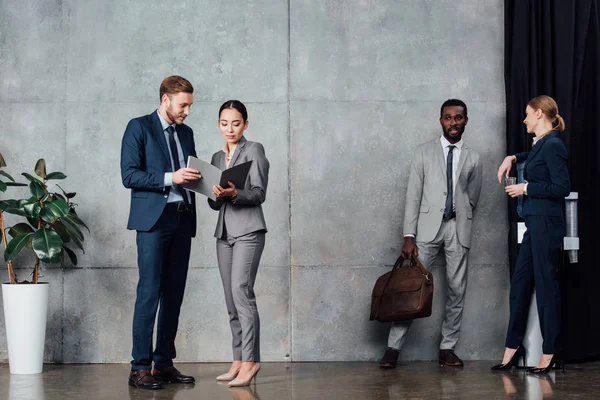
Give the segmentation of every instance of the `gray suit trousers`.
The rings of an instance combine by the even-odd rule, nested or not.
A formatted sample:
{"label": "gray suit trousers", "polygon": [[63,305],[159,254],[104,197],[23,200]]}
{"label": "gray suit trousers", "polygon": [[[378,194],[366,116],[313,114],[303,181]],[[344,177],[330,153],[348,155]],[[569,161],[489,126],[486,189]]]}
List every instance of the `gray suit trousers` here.
{"label": "gray suit trousers", "polygon": [[260,362],[260,321],[254,291],[254,285],[261,256],[265,243],[265,231],[260,231],[247,234],[236,238],[227,235],[226,239],[216,239],[218,265],[223,285],[232,334],[233,360]]}
{"label": "gray suit trousers", "polygon": [[[432,242],[416,242],[418,249],[418,256],[426,268],[430,269],[439,251],[443,246],[446,261],[447,299],[446,298],[445,316],[442,327],[442,340],[439,349],[454,349],[459,338],[467,283],[467,269],[469,249],[460,244],[456,229],[456,219],[452,219],[447,222],[443,222],[436,236]],[[387,346],[395,349],[401,349],[413,320],[395,321],[390,330]]]}

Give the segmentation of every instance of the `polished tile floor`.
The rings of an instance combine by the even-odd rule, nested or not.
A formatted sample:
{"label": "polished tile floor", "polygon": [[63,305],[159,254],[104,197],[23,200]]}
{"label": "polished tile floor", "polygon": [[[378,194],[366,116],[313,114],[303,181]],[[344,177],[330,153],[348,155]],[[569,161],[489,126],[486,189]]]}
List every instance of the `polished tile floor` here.
{"label": "polished tile floor", "polygon": [[177,364],[180,371],[196,376],[196,385],[168,385],[165,389],[157,391],[142,391],[128,387],[127,380],[129,366],[124,364],[60,365],[46,365],[42,374],[34,375],[10,375],[8,364],[0,364],[0,399],[20,400],[113,399],[224,399],[243,400],[260,399],[265,400],[286,399],[303,400],[318,399],[337,400],[462,399],[490,400],[495,399],[600,399],[600,362],[568,365],[566,373],[557,371],[545,376],[528,376],[522,369],[504,373],[493,373],[488,370],[492,362],[482,361],[467,362],[464,369],[442,368],[435,362],[415,362],[403,363],[395,370],[384,371],[377,368],[375,363],[295,363],[291,364],[263,363],[256,387],[233,389],[216,382],[215,377],[227,369],[227,364]]}

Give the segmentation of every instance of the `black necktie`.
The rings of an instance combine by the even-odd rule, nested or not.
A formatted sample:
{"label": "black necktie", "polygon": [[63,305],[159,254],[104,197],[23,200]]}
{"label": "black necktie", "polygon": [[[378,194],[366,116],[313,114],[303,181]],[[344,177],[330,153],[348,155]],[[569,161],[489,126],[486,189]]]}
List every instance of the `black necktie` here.
{"label": "black necktie", "polygon": [[[174,135],[175,130],[173,126],[169,126],[166,128],[169,138],[169,145],[171,153],[173,160],[173,165],[172,167],[174,172],[178,170],[177,166],[179,166],[180,159],[178,150]],[[182,196],[185,205],[189,210],[190,206],[189,201],[187,197],[187,193],[185,193],[185,190],[181,190],[179,186],[173,183],[172,190],[174,190]]]}
{"label": "black necktie", "polygon": [[447,147],[449,150],[447,158],[447,196],[445,205],[444,218],[447,220],[451,219],[453,211],[453,150],[456,146],[451,145]]}

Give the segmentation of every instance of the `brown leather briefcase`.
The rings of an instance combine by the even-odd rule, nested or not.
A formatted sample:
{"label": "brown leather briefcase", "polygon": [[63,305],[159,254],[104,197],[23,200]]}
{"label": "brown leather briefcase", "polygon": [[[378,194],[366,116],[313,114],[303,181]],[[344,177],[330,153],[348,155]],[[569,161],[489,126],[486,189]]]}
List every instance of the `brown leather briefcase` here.
{"label": "brown leather briefcase", "polygon": [[373,289],[372,295],[370,319],[385,322],[427,317],[431,315],[434,285],[432,275],[415,256],[411,256],[407,266],[403,266],[405,260],[402,255],[397,260],[392,270],[378,278]]}

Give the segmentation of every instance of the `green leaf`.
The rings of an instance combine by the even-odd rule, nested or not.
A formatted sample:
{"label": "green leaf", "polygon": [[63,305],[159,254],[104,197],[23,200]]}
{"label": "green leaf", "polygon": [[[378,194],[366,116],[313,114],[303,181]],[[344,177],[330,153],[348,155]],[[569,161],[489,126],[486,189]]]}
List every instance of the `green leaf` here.
{"label": "green leaf", "polygon": [[56,200],[46,204],[45,208],[50,211],[50,212],[57,217],[66,217],[69,211],[69,207],[66,201],[59,199],[57,200]]}
{"label": "green leaf", "polygon": [[4,159],[1,153],[0,154],[0,168],[2,167],[6,167],[6,164]]}
{"label": "green leaf", "polygon": [[40,212],[39,217],[40,218],[44,221],[51,224],[55,222],[58,218],[59,217],[56,217],[52,211],[44,207],[45,208],[42,208]]}
{"label": "green leaf", "polygon": [[10,200],[6,201],[0,202],[0,210],[9,214],[19,215],[21,216],[25,216],[27,215],[25,211],[23,206],[21,205],[19,201],[13,200]]}
{"label": "green leaf", "polygon": [[0,211],[12,214],[18,215],[25,216],[26,214],[23,208],[22,202],[18,200],[6,200],[4,201],[0,201]]}
{"label": "green leaf", "polygon": [[0,211],[4,211],[8,208],[14,207],[18,204],[16,200],[4,200],[0,201]]}
{"label": "green leaf", "polygon": [[9,229],[8,233],[13,237],[15,237],[21,234],[28,233],[32,233],[35,231],[34,230],[29,224],[25,223],[19,223],[9,228]]}
{"label": "green leaf", "polygon": [[76,246],[84,252],[83,244],[82,243],[83,239],[83,235],[79,228],[75,225],[67,218],[62,218],[52,226],[56,226],[58,223],[62,224],[66,231],[68,235]]}
{"label": "green leaf", "polygon": [[65,246],[63,246],[63,249],[64,251],[67,255],[71,263],[75,266],[77,266],[77,257],[75,253],[69,248]]}
{"label": "green leaf", "polygon": [[10,182],[6,182],[7,187],[8,186],[19,187],[17,186],[23,187],[28,186],[28,185],[24,183]]}
{"label": "green leaf", "polygon": [[27,244],[29,240],[34,234],[32,233],[24,233],[26,234],[19,235],[13,238],[8,244],[4,254],[4,258],[6,262],[13,260],[22,250]]}
{"label": "green leaf", "polygon": [[54,193],[55,198],[64,200],[65,202],[66,200],[66,198],[62,195],[58,193]]}
{"label": "green leaf", "polygon": [[84,222],[75,214],[74,210],[68,214],[67,217],[70,221],[76,224],[85,227],[90,233],[90,230]]}
{"label": "green leaf", "polygon": [[67,177],[64,173],[60,172],[51,172],[46,176],[46,180],[50,180],[53,179],[57,180],[64,179]]}
{"label": "green leaf", "polygon": [[62,254],[62,241],[59,235],[55,232],[49,229],[42,227],[33,235],[33,249],[42,262],[47,263],[55,263],[60,262]]}
{"label": "green leaf", "polygon": [[39,179],[27,173],[22,173],[21,175],[25,177],[31,182],[42,182]]}
{"label": "green leaf", "polygon": [[32,202],[34,203],[27,203],[24,207],[25,214],[29,217],[34,218],[38,218],[39,215],[42,209],[40,204],[36,202]]}
{"label": "green leaf", "polygon": [[75,197],[76,193],[73,192],[67,193],[60,185],[56,184],[56,186],[60,188],[66,198],[70,198],[68,199]]}
{"label": "green leaf", "polygon": [[57,220],[52,226],[54,230],[58,233],[64,243],[66,243],[70,242],[71,238],[67,230],[60,220]]}
{"label": "green leaf", "polygon": [[67,216],[66,218],[61,218],[60,220],[67,229],[67,230],[72,238],[75,237],[81,241],[85,240],[82,232],[76,224]]}
{"label": "green leaf", "polygon": [[35,169],[35,173],[40,177],[43,179],[46,179],[46,164],[44,159],[39,159],[36,164]]}
{"label": "green leaf", "polygon": [[41,199],[47,193],[48,193],[43,183],[39,182],[31,182],[29,186],[31,192],[33,196],[37,199]]}
{"label": "green leaf", "polygon": [[2,175],[6,177],[12,181],[14,182],[14,180],[11,175],[10,175],[4,171],[0,171],[0,175]]}
{"label": "green leaf", "polygon": [[0,192],[5,192],[7,188],[6,182],[5,184],[4,182],[0,180]]}
{"label": "green leaf", "polygon": [[36,229],[37,229],[38,225],[38,220],[35,218],[27,217],[27,219],[30,225]]}

